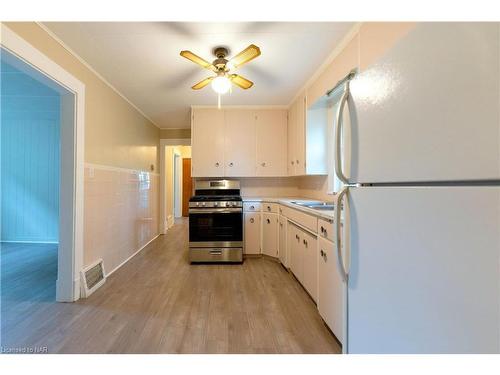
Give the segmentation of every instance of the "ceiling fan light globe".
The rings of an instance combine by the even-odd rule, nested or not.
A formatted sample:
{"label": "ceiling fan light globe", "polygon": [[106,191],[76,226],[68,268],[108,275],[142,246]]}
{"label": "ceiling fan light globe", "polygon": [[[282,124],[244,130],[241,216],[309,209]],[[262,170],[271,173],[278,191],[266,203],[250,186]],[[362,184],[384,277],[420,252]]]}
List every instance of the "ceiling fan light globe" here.
{"label": "ceiling fan light globe", "polygon": [[211,85],[214,91],[219,94],[223,94],[227,93],[230,89],[231,88],[231,84],[230,80],[226,77],[224,76],[221,76],[214,78],[211,83]]}

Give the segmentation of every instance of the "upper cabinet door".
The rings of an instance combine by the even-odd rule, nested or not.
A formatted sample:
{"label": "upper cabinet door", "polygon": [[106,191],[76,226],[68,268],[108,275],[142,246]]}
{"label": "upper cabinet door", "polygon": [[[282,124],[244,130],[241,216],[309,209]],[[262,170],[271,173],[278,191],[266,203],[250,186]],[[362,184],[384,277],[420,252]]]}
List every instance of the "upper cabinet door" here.
{"label": "upper cabinet door", "polygon": [[192,177],[217,177],[224,176],[224,111],[216,109],[194,109],[192,115]]}
{"label": "upper cabinet door", "polygon": [[287,167],[288,175],[291,176],[295,175],[296,146],[296,106],[294,102],[288,109],[287,134],[287,150],[288,148],[287,157]]}
{"label": "upper cabinet door", "polygon": [[256,115],[257,151],[257,176],[283,176],[287,174],[287,129],[286,110],[257,110]]}
{"label": "upper cabinet door", "polygon": [[306,96],[302,93],[298,98],[296,104],[296,142],[295,175],[306,175],[306,112]]}
{"label": "upper cabinet door", "polygon": [[[395,43],[376,58],[369,58],[374,61],[351,82],[351,99],[349,103],[351,143],[350,150],[344,157],[351,157],[350,170],[345,171],[351,182],[369,183],[492,180],[500,179],[499,134],[499,25],[495,23],[419,23]],[[373,56],[368,29],[361,34],[361,56]]]}
{"label": "upper cabinet door", "polygon": [[256,138],[255,111],[242,109],[225,110],[225,151],[224,155],[225,163],[225,176],[245,177],[246,176],[255,176],[256,152]]}

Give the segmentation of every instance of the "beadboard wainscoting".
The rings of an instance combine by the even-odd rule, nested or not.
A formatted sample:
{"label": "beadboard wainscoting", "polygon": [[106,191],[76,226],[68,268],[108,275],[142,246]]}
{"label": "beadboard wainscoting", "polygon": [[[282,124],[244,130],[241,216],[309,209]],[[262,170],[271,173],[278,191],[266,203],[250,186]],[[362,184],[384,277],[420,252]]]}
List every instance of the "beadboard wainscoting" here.
{"label": "beadboard wainscoting", "polygon": [[110,274],[151,241],[159,235],[159,175],[155,173],[111,167],[93,164],[86,164],[85,168],[84,255],[84,264],[87,265],[100,258],[103,260],[106,273]]}

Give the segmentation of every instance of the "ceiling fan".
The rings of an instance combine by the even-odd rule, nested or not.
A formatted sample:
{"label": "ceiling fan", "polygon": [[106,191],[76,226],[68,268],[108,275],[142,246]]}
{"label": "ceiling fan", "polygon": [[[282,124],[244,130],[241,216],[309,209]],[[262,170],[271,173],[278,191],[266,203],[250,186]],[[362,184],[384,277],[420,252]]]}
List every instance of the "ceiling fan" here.
{"label": "ceiling fan", "polygon": [[227,93],[231,89],[231,85],[234,84],[245,90],[253,87],[253,82],[237,74],[230,74],[230,71],[240,67],[259,56],[261,53],[260,48],[253,44],[246,48],[235,56],[228,60],[227,57],[229,53],[228,49],[224,47],[218,47],[213,50],[216,59],[211,63],[191,52],[186,50],[180,52],[181,56],[188,59],[206,69],[213,71],[216,75],[205,79],[192,86],[192,90],[199,90],[211,83],[212,87],[219,95]]}

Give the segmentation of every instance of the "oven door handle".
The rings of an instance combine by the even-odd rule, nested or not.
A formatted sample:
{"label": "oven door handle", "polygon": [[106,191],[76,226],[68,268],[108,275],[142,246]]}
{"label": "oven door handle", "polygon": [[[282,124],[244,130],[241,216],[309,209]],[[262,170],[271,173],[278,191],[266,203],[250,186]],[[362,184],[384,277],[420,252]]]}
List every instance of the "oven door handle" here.
{"label": "oven door handle", "polygon": [[224,208],[196,209],[190,208],[189,211],[190,215],[191,213],[195,214],[202,213],[206,214],[217,213],[224,213],[222,214],[231,213],[242,213],[242,208]]}

